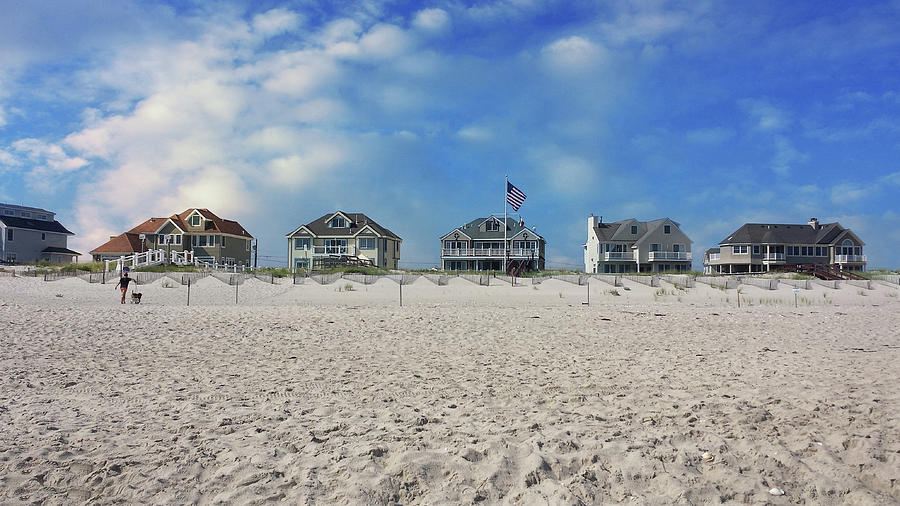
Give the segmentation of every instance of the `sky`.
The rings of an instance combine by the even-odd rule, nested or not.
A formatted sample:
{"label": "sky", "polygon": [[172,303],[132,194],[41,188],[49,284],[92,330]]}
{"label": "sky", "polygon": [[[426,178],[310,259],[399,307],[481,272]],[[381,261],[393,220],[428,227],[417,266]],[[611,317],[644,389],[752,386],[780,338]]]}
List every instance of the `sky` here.
{"label": "sky", "polygon": [[812,217],[850,227],[864,242],[869,268],[900,268],[900,2],[563,1],[511,0],[494,2],[188,1],[0,0],[0,202],[45,208],[75,234],[68,246],[83,253],[145,220],[199,206],[239,222],[258,239],[261,265],[285,264],[288,232],[331,211],[362,212],[402,237],[401,267],[424,268],[439,265],[440,237],[468,221],[504,211],[505,175],[528,196],[518,215],[547,240],[548,267],[581,269],[590,213],[605,220],[672,218],[691,239],[695,268],[700,268],[703,253],[746,222],[805,223]]}

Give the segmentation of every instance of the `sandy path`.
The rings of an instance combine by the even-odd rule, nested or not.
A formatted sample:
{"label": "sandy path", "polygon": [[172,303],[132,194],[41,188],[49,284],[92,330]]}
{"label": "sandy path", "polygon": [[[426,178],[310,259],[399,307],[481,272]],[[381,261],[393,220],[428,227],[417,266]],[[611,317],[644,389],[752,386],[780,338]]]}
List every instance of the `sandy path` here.
{"label": "sandy path", "polygon": [[[598,284],[590,306],[581,305],[584,288],[555,281],[532,287],[415,284],[404,288],[405,308],[395,306],[396,284],[380,282],[338,292],[335,286],[270,285],[252,280],[238,289],[247,298],[235,306],[232,289],[212,279],[198,281],[191,308],[158,282],[138,287],[147,295],[147,304],[119,306],[111,287],[70,280],[51,283],[0,279],[0,486],[0,502],[244,503],[283,498],[292,503],[438,503],[442,502],[589,503],[628,501],[643,503],[773,502],[888,504],[900,502],[900,336],[900,305],[889,286],[860,295],[854,290],[811,290],[809,305],[794,309],[791,290],[744,289],[748,297],[784,300],[735,308],[735,292],[701,287],[667,295],[635,283],[617,296],[603,292],[611,286]],[[770,496],[772,486],[785,490],[785,497]]]}

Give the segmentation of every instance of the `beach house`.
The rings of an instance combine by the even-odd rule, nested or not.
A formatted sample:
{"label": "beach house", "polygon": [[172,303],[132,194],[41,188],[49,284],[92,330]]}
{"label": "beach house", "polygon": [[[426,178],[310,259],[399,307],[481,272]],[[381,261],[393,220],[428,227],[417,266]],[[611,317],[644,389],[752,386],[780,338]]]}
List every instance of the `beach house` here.
{"label": "beach house", "polygon": [[505,218],[493,216],[478,218],[454,229],[440,238],[441,244],[441,265],[444,270],[475,271],[503,270],[504,260],[521,270],[543,270],[545,266],[545,255],[546,241],[533,229],[528,229],[523,222],[512,218]]}
{"label": "beach house", "polygon": [[585,272],[592,273],[659,272],[666,271],[687,271],[691,269],[692,260],[691,247],[692,242],[680,228],[680,224],[668,218],[663,218],[651,221],[639,221],[633,218],[621,221],[605,223],[602,217],[591,215],[587,221],[587,242],[583,245]]}
{"label": "beach house", "polygon": [[80,253],[67,248],[68,237],[74,235],[55,219],[55,213],[39,208],[0,203],[0,261],[7,263],[23,263],[43,261],[55,263],[67,263],[76,261]]}
{"label": "beach house", "polygon": [[719,243],[719,247],[706,250],[703,260],[704,271],[708,273],[748,273],[787,269],[794,266],[822,264],[842,270],[866,271],[866,257],[863,253],[864,244],[850,229],[842,227],[839,223],[820,224],[816,218],[811,218],[807,224],[746,223]]}
{"label": "beach house", "polygon": [[390,230],[376,222],[365,214],[336,211],[324,215],[308,223],[299,226],[285,236],[288,241],[288,253],[289,263],[294,271],[325,268],[343,265],[368,265],[391,269],[398,269],[402,239]]}
{"label": "beach house", "polygon": [[168,259],[175,253],[190,252],[195,261],[228,265],[251,265],[251,242],[253,237],[239,222],[221,218],[209,210],[200,208],[190,208],[179,214],[174,214],[168,217],[153,217],[119,235],[110,237],[109,241],[97,247],[90,252],[96,262],[144,252],[152,249],[165,251]]}

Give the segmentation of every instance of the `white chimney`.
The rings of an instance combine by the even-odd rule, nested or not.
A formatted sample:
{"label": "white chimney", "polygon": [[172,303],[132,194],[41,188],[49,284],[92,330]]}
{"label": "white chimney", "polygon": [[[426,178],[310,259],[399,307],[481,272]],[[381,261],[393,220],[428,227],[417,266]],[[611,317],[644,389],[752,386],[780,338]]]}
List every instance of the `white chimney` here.
{"label": "white chimney", "polygon": [[588,229],[589,231],[597,227],[598,221],[598,217],[591,214],[588,219]]}
{"label": "white chimney", "polygon": [[812,219],[811,217],[808,223],[813,229],[817,230],[818,228],[818,222],[817,218],[813,217]]}

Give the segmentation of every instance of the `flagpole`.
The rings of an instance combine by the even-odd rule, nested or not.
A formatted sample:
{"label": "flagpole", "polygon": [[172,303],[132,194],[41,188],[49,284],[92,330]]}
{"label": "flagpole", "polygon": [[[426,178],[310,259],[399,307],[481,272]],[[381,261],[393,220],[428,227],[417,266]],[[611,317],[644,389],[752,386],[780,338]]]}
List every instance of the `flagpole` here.
{"label": "flagpole", "polygon": [[506,178],[506,183],[504,187],[504,221],[503,225],[504,229],[504,234],[503,267],[503,271],[507,273],[508,246],[507,243],[507,225],[508,213],[507,208],[508,204],[507,200],[508,186],[509,188],[508,177],[507,173]]}

